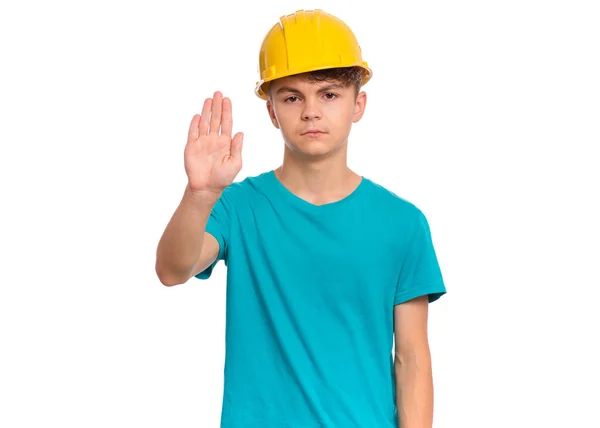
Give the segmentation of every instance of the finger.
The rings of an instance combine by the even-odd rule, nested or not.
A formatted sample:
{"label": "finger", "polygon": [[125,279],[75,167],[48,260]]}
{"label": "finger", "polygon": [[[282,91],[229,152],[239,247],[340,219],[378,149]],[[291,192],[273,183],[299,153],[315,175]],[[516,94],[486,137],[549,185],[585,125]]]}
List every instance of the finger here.
{"label": "finger", "polygon": [[188,141],[194,140],[199,137],[198,136],[198,132],[199,130],[198,126],[200,119],[201,115],[197,114],[195,114],[192,119],[188,133]]}
{"label": "finger", "polygon": [[230,99],[226,97],[223,99],[222,108],[221,132],[222,135],[226,135],[231,137],[232,129],[232,104]]}
{"label": "finger", "polygon": [[200,120],[198,126],[198,136],[207,135],[209,127],[210,115],[212,104],[212,98],[207,98],[204,103],[202,112]]}
{"label": "finger", "polygon": [[238,132],[232,140],[230,152],[232,161],[237,162],[241,162],[242,156],[241,158],[242,153],[243,141],[244,134],[242,132]]}
{"label": "finger", "polygon": [[222,92],[216,91],[213,98],[211,114],[210,125],[210,133],[219,133],[221,123],[222,109]]}

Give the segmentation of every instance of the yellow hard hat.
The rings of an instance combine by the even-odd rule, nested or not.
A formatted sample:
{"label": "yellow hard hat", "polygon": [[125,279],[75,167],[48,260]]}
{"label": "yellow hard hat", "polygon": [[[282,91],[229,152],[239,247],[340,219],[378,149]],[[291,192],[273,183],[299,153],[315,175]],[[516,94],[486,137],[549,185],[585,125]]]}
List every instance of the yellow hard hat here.
{"label": "yellow hard hat", "polygon": [[268,82],[283,77],[313,71],[332,68],[357,66],[363,69],[362,85],[366,84],[372,76],[372,72],[367,63],[363,61],[361,49],[354,34],[348,26],[338,18],[319,9],[305,11],[300,9],[293,14],[282,16],[278,23],[274,25],[264,38],[259,55],[259,66],[260,80],[256,83],[255,94],[262,99],[268,100]]}

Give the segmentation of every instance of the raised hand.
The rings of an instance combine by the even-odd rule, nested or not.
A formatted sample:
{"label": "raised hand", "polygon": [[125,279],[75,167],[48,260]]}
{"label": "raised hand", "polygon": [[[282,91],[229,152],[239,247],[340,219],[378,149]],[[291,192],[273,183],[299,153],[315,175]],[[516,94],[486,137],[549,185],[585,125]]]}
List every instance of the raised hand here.
{"label": "raised hand", "polygon": [[219,194],[231,184],[241,169],[242,165],[241,155],[243,140],[243,133],[238,131],[232,139],[232,106],[230,98],[223,98],[222,93],[217,91],[212,99],[206,98],[201,115],[195,114],[192,120],[184,153],[185,170],[188,177],[188,186],[192,192],[203,192],[208,191]]}

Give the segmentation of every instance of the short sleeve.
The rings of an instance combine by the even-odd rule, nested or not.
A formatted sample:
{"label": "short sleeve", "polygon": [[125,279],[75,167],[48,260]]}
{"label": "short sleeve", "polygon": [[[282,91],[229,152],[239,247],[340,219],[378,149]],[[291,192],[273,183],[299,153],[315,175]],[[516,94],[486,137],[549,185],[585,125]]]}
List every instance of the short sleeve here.
{"label": "short sleeve", "polygon": [[233,202],[230,188],[226,188],[222,193],[219,199],[213,207],[208,219],[205,231],[215,237],[219,244],[219,253],[215,261],[203,271],[194,276],[199,279],[208,279],[212,274],[214,268],[218,263],[222,259],[227,266],[228,246],[230,231],[230,224],[233,211]]}
{"label": "short sleeve", "polygon": [[438,299],[447,292],[433,244],[428,222],[424,214],[419,210],[414,223],[412,233],[404,252],[402,265],[395,291],[394,306],[420,296],[427,295],[430,303]]}

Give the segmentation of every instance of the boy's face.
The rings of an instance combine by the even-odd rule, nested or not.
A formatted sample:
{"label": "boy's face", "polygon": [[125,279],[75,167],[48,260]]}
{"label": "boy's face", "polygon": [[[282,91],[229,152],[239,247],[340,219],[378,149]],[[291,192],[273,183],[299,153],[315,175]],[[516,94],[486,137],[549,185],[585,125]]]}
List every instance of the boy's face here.
{"label": "boy's face", "polygon": [[[286,145],[293,151],[308,157],[320,157],[336,151],[346,143],[352,124],[360,120],[364,111],[366,103],[366,94],[362,91],[355,97],[355,88],[352,86],[345,88],[335,82],[323,82],[313,83],[307,82],[298,76],[290,76],[271,81],[270,97],[266,104],[271,120],[275,127],[281,130]],[[307,133],[311,130],[317,130],[321,133]]]}

